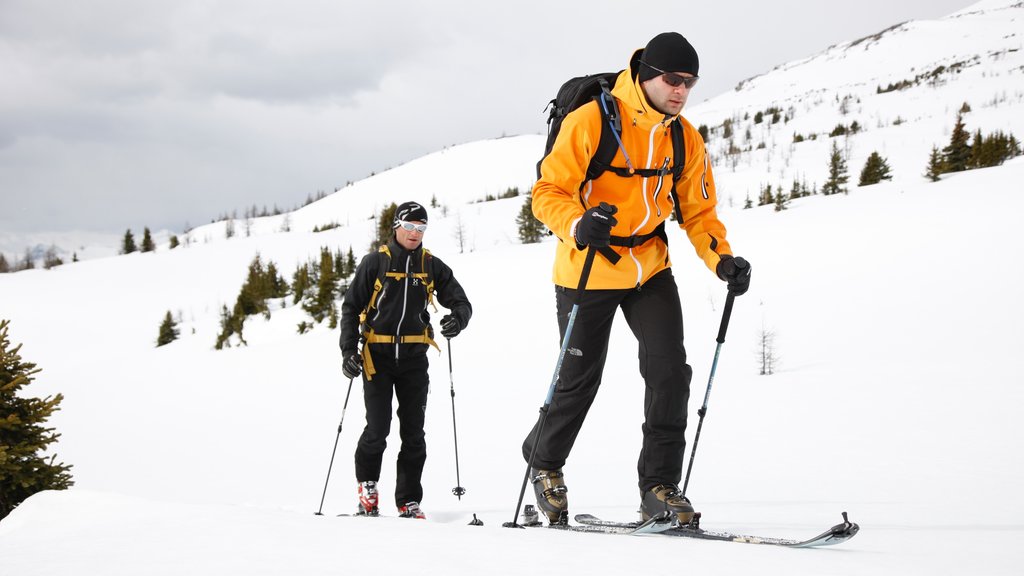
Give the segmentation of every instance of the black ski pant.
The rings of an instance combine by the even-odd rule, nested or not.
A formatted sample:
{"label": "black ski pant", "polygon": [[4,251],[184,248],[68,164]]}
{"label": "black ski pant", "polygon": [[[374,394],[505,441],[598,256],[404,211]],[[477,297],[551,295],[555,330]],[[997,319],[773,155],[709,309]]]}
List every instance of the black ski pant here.
{"label": "black ski pant", "polygon": [[355,469],[358,482],[379,481],[383,457],[391,425],[393,392],[398,401],[398,412],[401,446],[397,459],[397,470],[395,491],[396,505],[400,507],[410,502],[421,502],[423,494],[421,482],[422,472],[426,458],[426,448],[424,426],[429,383],[428,362],[425,354],[402,358],[397,362],[386,353],[378,354],[371,350],[372,358],[377,371],[369,382],[363,374],[363,386],[366,415],[366,425],[359,439],[355,455]]}
{"label": "black ski pant", "polygon": [[[639,289],[607,290],[587,290],[583,295],[537,449],[534,468],[550,470],[563,467],[592,404],[601,383],[611,329],[616,310],[620,308],[639,345],[639,369],[645,383],[643,440],[638,462],[639,487],[642,493],[659,484],[679,484],[685,449],[685,430],[692,368],[687,364],[683,340],[683,322],[678,290],[670,268],[653,277]],[[560,333],[563,339],[577,291],[564,287],[556,287],[556,301]],[[523,444],[523,455],[528,461],[540,424],[539,420]]]}

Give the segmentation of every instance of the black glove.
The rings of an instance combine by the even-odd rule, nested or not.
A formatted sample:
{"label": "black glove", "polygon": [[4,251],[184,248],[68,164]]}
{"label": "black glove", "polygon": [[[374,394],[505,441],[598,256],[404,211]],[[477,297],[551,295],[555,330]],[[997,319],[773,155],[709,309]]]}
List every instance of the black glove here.
{"label": "black glove", "polygon": [[456,337],[461,331],[463,327],[462,323],[457,315],[453,314],[450,314],[443,317],[440,324],[441,328],[441,333],[445,338],[450,339]]}
{"label": "black glove", "polygon": [[575,232],[576,242],[581,245],[601,248],[609,245],[612,228],[618,223],[614,215],[618,207],[601,202],[601,206],[587,209],[582,218],[577,224]]}
{"label": "black glove", "polygon": [[720,278],[728,283],[728,291],[732,294],[736,296],[742,295],[748,291],[751,273],[751,266],[743,257],[733,257],[729,255],[722,255],[716,270],[717,274]]}
{"label": "black glove", "polygon": [[343,373],[346,378],[353,379],[359,376],[362,371],[362,360],[361,355],[354,351],[343,352],[343,363],[342,367]]}

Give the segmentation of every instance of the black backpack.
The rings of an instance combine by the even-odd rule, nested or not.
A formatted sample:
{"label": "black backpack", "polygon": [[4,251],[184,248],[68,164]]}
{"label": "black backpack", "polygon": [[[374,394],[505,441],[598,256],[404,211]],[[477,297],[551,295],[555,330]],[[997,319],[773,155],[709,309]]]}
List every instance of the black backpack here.
{"label": "black backpack", "polygon": [[[685,161],[685,147],[682,122],[677,120],[671,124],[671,134],[673,145],[673,164],[659,169],[642,169],[611,166],[616,150],[620,145],[622,126],[616,99],[611,93],[611,88],[620,72],[608,72],[573,78],[565,82],[559,89],[555,98],[549,104],[548,131],[544,155],[537,164],[537,179],[541,174],[541,164],[552,149],[560,130],[563,119],[572,111],[592,100],[596,101],[602,116],[602,129],[598,147],[588,166],[584,183],[595,179],[606,171],[610,171],[621,177],[663,177],[670,169],[673,175],[673,183],[670,190],[674,204],[677,223],[682,221],[680,205],[675,188],[682,175]],[[634,246],[650,238],[645,238],[640,242],[617,245]]]}

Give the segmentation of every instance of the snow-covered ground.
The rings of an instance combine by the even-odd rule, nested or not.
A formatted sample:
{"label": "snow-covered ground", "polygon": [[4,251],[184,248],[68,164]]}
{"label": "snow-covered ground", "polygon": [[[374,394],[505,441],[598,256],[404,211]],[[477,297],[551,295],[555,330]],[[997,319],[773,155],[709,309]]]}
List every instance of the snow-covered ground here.
{"label": "snow-covered ground", "polygon": [[[449,148],[351,186],[288,216],[258,219],[225,240],[223,222],[194,229],[188,246],[0,276],[0,309],[25,360],[44,368],[27,395],[65,394],[64,404],[50,422],[61,434],[57,458],[74,465],[75,488],[33,496],[0,523],[0,574],[332,574],[340,573],[519,574],[528,571],[617,574],[664,570],[717,574],[1017,574],[1022,561],[1024,444],[1018,425],[1024,398],[1020,375],[1024,304],[1017,295],[1024,158],[928,183],[921,176],[931,145],[945,145],[954,116],[915,120],[919,133],[888,150],[895,157],[920,157],[916,163],[894,164],[895,180],[837,196],[798,199],[785,211],[721,206],[733,248],[755,266],[751,291],[737,301],[719,365],[688,493],[710,527],[779,537],[806,538],[839,521],[844,510],[863,530],[838,549],[796,550],[666,538],[605,536],[501,528],[513,515],[525,467],[518,448],[544,400],[558,348],[550,274],[555,240],[518,245],[514,220],[523,198],[472,203],[513,186],[528,189],[543,138],[522,136]],[[321,326],[300,337],[301,308],[290,306],[246,323],[248,346],[214,351],[220,307],[232,303],[256,252],[287,274],[325,246],[362,253],[373,233],[372,215],[388,202],[435,197],[425,244],[453,268],[475,305],[469,329],[452,342],[453,371],[445,355],[430,354],[432,389],[426,418],[429,454],[424,476],[426,522],[335,517],[356,507],[352,454],[363,420],[361,388],[353,387],[321,516],[316,516],[346,394],[335,332]],[[637,504],[635,478],[643,395],[633,338],[621,318],[615,327],[603,386],[566,468],[571,511],[632,520]],[[694,366],[689,439],[703,398],[725,294],[724,285],[697,261],[682,231],[671,229],[673,260],[684,308],[689,362]],[[775,330],[779,372],[758,376],[757,340],[764,327]],[[182,316],[182,338],[167,347],[153,347],[165,311]],[[1024,135],[1020,98],[995,109],[1003,129]],[[456,483],[450,388],[455,386],[463,499],[450,494]],[[397,432],[384,458],[383,495],[393,491]],[[742,172],[720,162],[716,174],[724,189],[737,186]],[[795,162],[809,175],[827,164],[824,152]],[[979,14],[936,21],[974,32]],[[817,75],[792,65],[793,80],[814,87]],[[817,124],[835,123],[835,107],[819,107]],[[869,149],[870,130],[849,140],[853,149]],[[978,107],[964,118],[971,130],[980,124]],[[744,159],[769,174],[770,160]],[[310,230],[332,221],[342,225],[325,233]],[[461,254],[454,233],[461,225],[466,244]],[[963,98],[956,92],[948,104],[955,113]],[[475,513],[485,526],[467,526]],[[850,162],[853,183],[861,162]],[[1009,11],[1018,24],[1024,8]]]}

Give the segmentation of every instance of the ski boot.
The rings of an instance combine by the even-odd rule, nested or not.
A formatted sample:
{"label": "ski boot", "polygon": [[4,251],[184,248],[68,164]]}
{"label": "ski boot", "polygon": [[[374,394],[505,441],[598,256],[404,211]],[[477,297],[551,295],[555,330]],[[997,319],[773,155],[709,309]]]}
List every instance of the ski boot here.
{"label": "ski boot", "polygon": [[365,481],[358,484],[359,506],[357,515],[374,516],[379,516],[378,499],[378,493],[377,486],[375,481]]}
{"label": "ski boot", "polygon": [[425,519],[425,515],[420,508],[418,502],[410,502],[405,505],[398,508],[400,518],[406,518]]}
{"label": "ski boot", "polygon": [[663,484],[654,487],[643,494],[641,505],[641,515],[642,521],[646,521],[653,517],[666,513],[674,514],[678,520],[679,525],[688,525],[694,517],[694,509],[689,501],[679,490],[675,485]]}
{"label": "ski boot", "polygon": [[568,525],[568,513],[567,490],[561,469],[553,470],[545,470],[531,469],[531,480],[537,500],[538,508],[547,518],[551,525]]}

